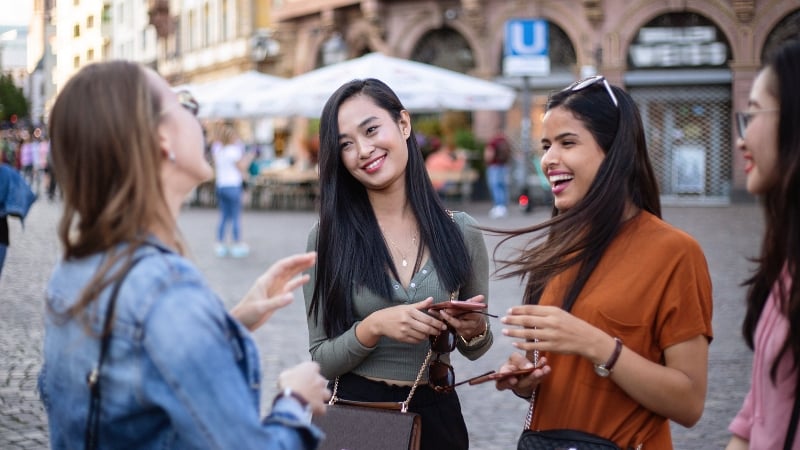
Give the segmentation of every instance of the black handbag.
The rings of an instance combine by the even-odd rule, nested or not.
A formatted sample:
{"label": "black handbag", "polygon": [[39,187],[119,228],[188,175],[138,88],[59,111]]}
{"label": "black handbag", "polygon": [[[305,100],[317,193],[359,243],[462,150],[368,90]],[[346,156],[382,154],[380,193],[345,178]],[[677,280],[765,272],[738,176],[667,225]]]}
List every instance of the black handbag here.
{"label": "black handbag", "polygon": [[[570,429],[538,430],[530,430],[538,387],[532,392],[524,430],[518,440],[517,450],[562,450],[566,449],[573,450],[621,450],[613,441],[582,431]],[[538,366],[538,350],[534,350],[533,364]]]}
{"label": "black handbag", "polygon": [[554,450],[559,449],[582,450],[621,450],[613,442],[595,435],[576,430],[566,429],[557,429],[555,430],[544,430],[540,431],[526,430],[522,433],[518,441],[517,450]]}
{"label": "black handbag", "polygon": [[339,378],[335,379],[333,392],[325,414],[313,417],[313,423],[325,433],[325,437],[321,443],[319,450],[372,450],[376,449],[387,450],[419,450],[421,435],[421,419],[419,415],[408,411],[408,406],[433,353],[429,350],[406,400],[402,402],[365,402],[345,400],[337,397]]}

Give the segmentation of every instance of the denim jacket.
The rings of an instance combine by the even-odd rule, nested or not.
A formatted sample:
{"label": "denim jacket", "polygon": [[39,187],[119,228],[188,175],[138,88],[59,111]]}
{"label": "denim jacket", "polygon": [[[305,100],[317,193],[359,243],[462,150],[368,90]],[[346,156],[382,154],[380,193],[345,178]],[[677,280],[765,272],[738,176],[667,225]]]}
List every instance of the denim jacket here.
{"label": "denim jacket", "polygon": [[18,217],[23,221],[32,205],[37,197],[23,178],[15,169],[6,164],[0,164],[0,217],[10,215]]}
{"label": "denim jacket", "polygon": [[[111,341],[101,370],[99,448],[176,449],[312,449],[317,447],[322,433],[302,419],[302,407],[290,396],[276,401],[270,415],[262,420],[259,407],[261,375],[257,350],[249,332],[227,313],[222,302],[207,286],[198,270],[184,258],[151,239],[152,244],[138,250],[137,255],[146,255],[129,273],[118,294]],[[97,365],[99,353],[99,334],[109,301],[111,286],[87,309],[93,337],[88,335],[81,320],[68,318],[61,313],[76,302],[86,284],[102,263],[104,255],[100,254],[78,260],[61,261],[56,267],[47,288],[47,312],[45,321],[44,364],[39,376],[39,391],[48,413],[51,445],[55,449],[83,449],[90,397],[86,375]]]}

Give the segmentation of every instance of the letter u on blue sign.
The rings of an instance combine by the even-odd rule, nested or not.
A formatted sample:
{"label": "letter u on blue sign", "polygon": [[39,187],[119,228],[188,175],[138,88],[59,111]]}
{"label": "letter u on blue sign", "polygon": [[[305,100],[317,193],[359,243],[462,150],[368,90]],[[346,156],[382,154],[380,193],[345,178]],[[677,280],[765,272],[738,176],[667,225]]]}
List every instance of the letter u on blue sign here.
{"label": "letter u on blue sign", "polygon": [[505,29],[505,56],[548,56],[548,21],[541,19],[514,19],[506,22]]}

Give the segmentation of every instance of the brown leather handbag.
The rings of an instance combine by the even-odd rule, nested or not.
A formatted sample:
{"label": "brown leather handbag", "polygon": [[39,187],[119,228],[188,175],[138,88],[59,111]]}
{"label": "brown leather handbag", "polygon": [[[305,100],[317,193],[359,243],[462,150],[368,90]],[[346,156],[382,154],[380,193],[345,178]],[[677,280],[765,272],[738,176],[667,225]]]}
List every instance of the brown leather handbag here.
{"label": "brown leather handbag", "polygon": [[372,450],[376,449],[389,450],[419,450],[421,435],[421,420],[420,415],[407,410],[416,389],[430,360],[432,352],[429,350],[406,400],[402,402],[364,402],[341,399],[337,397],[339,378],[335,379],[333,392],[325,414],[314,417],[313,421],[326,435],[320,446],[320,450]]}

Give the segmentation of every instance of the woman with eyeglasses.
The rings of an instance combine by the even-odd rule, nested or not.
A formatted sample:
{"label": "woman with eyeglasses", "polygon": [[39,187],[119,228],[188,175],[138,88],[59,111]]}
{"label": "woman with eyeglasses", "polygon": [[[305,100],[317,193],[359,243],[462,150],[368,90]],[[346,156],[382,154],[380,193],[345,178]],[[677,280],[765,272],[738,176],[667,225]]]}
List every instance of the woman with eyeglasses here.
{"label": "woman with eyeglasses", "polygon": [[312,359],[321,365],[321,373],[336,385],[338,398],[365,401],[405,401],[416,382],[421,382],[410,403],[410,410],[422,416],[422,449],[468,449],[468,436],[454,384],[448,352],[457,348],[460,353],[473,360],[484,354],[492,344],[492,334],[486,316],[476,313],[460,314],[450,307],[435,313],[427,310],[434,304],[454,299],[482,303],[488,294],[488,256],[483,237],[472,217],[462,212],[449,213],[441,203],[428,176],[412,130],[411,117],[394,92],[380,80],[368,79],[349,81],[332,94],[323,109],[320,124],[320,218],[309,234],[308,249],[318,251],[318,261],[311,273],[312,282],[304,286]]}
{"label": "woman with eyeglasses", "polygon": [[800,147],[800,88],[797,83],[800,78],[800,40],[795,39],[780,46],[770,57],[755,79],[749,95],[747,111],[737,113],[738,135],[736,146],[744,155],[747,191],[760,198],[765,214],[765,233],[756,269],[745,283],[748,287],[746,300],[747,308],[742,331],[747,344],[754,350],[751,385],[740,411],[729,426],[733,436],[726,449],[800,449],[800,437],[797,429],[800,424],[800,268]]}
{"label": "woman with eyeglasses", "polygon": [[310,424],[310,413],[324,413],[329,391],[316,363],[304,362],[281,373],[277,384],[282,391],[268,416],[261,419],[259,406],[261,377],[258,353],[250,333],[268,320],[274,311],[292,301],[292,291],[308,280],[308,276],[296,276],[315,263],[313,252],[280,259],[261,276],[229,314],[220,299],[211,291],[197,268],[184,256],[187,250],[176,225],[182,202],[192,189],[212,176],[212,169],[204,157],[203,134],[196,116],[198,104],[184,93],[176,94],[157,73],[134,63],[120,61],[88,65],[73,76],[59,93],[49,118],[55,174],[63,190],[64,208],[58,231],[64,253],[47,286],[43,369],[39,376],[39,391],[48,413],[51,447],[55,449],[80,448],[197,449],[313,449],[321,439],[320,431]]}
{"label": "woman with eyeglasses", "polygon": [[504,277],[521,277],[527,280],[522,305],[511,308],[503,319],[505,335],[518,339],[512,345],[525,353],[512,353],[499,373],[536,367],[532,373],[497,381],[498,390],[508,389],[533,403],[533,410],[527,421],[529,430],[572,429],[605,438],[621,448],[672,449],[669,420],[690,428],[700,419],[705,401],[712,312],[711,283],[704,255],[696,240],[662,220],[657,182],[648,156],[642,120],[630,95],[596,75],[550,95],[542,125],[542,168],[549,181],[555,202],[551,220],[507,233],[507,239],[526,236],[531,244],[513,260],[499,261]]}

